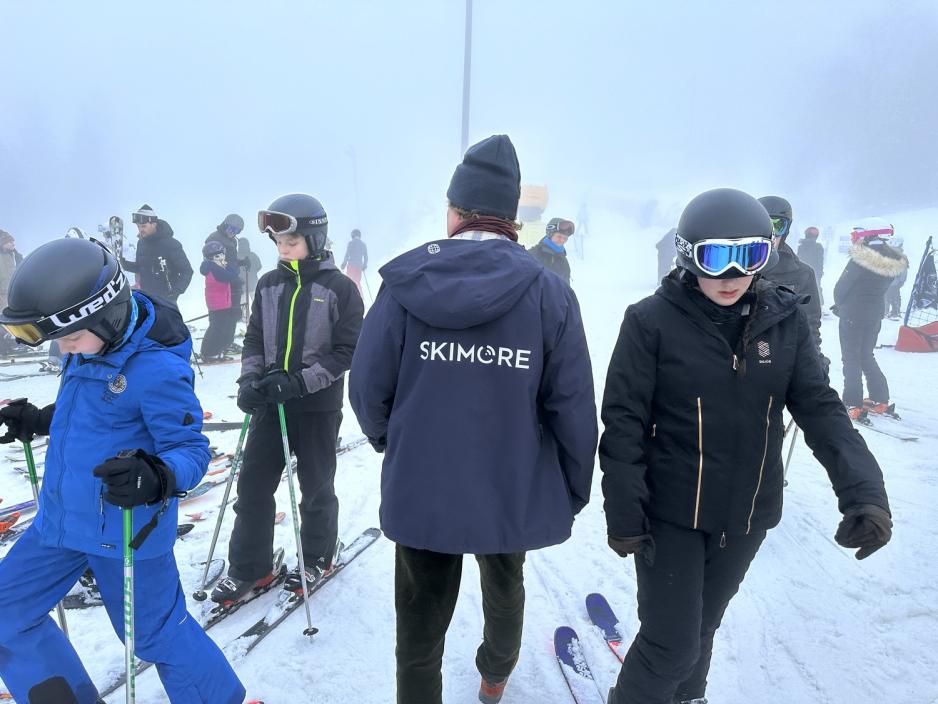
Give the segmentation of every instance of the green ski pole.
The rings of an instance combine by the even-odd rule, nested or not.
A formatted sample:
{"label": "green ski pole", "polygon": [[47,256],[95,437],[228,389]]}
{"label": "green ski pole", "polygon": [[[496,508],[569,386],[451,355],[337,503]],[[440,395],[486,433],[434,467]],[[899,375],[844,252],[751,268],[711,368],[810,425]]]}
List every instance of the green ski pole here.
{"label": "green ski pole", "polygon": [[[39,505],[39,496],[38,479],[31,445],[31,441],[23,441],[24,453],[26,458],[29,477],[37,510]],[[64,608],[61,602],[56,605],[57,615],[61,629],[68,639],[69,633]]]}
{"label": "green ski pole", "polygon": [[135,676],[136,672],[134,650],[134,559],[131,544],[133,537],[133,509],[124,508],[122,512],[123,516],[123,587],[125,663],[126,677],[126,704],[133,704],[135,700]]}

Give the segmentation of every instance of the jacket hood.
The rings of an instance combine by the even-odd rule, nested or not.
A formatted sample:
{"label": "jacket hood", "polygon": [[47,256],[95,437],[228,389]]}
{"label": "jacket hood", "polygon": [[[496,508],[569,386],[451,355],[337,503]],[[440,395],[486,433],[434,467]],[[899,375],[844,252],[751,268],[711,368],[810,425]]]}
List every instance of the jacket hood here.
{"label": "jacket hood", "polygon": [[156,230],[153,234],[143,238],[138,238],[142,240],[151,240],[168,239],[174,237],[174,232],[171,226],[166,221],[159,219],[157,222],[157,226]]}
{"label": "jacket hood", "polygon": [[413,315],[430,326],[445,329],[466,329],[497,319],[512,309],[544,269],[517,243],[500,239],[481,241],[446,239],[428,243],[398,256],[379,270],[391,296]]}
{"label": "jacket hood", "polygon": [[124,345],[100,358],[101,361],[116,367],[122,367],[131,356],[137,352],[157,348],[164,348],[188,362],[191,355],[191,337],[179,311],[176,307],[157,298],[152,298],[139,291],[134,291],[132,295],[137,302],[143,319]]}
{"label": "jacket hood", "polygon": [[908,269],[909,263],[907,256],[887,245],[882,245],[878,247],[873,247],[866,245],[856,244],[851,247],[849,254],[850,259],[863,268],[885,277],[894,278]]}

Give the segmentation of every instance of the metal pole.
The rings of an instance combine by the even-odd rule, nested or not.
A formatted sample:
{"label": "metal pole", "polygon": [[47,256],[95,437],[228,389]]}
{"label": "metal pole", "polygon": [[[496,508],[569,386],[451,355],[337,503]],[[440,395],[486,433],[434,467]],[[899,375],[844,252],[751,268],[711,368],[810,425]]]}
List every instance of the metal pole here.
{"label": "metal pole", "polygon": [[464,55],[464,71],[463,94],[462,117],[461,150],[461,154],[465,152],[468,146],[469,118],[470,100],[472,37],[472,0],[466,0],[465,40]]}
{"label": "metal pole", "polygon": [[135,704],[135,677],[136,671],[134,649],[134,562],[133,551],[130,545],[133,535],[133,510],[124,508],[123,513],[123,540],[124,624],[125,661],[126,681],[126,704]]}

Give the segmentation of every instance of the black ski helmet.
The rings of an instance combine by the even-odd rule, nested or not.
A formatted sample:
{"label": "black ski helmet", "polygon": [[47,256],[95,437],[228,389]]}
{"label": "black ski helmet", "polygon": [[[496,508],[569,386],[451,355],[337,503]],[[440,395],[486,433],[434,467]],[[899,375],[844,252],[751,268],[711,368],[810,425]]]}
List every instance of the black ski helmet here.
{"label": "black ski helmet", "polygon": [[30,346],[37,346],[46,340],[59,338],[81,330],[89,330],[106,343],[103,354],[121,341],[130,315],[130,285],[117,260],[108,249],[94,239],[63,238],[46,243],[29,254],[15,270],[9,286],[7,307],[0,313],[0,323],[18,340]]}
{"label": "black ski helmet", "polygon": [[[326,248],[327,241],[328,221],[326,211],[318,199],[305,194],[288,194],[280,197],[273,201],[267,209],[268,212],[283,213],[291,216],[296,219],[297,225],[295,233],[304,237],[308,246],[310,259],[320,257]],[[276,241],[273,235],[267,232],[271,239]]]}
{"label": "black ski helmet", "polygon": [[772,219],[781,219],[785,221],[784,228],[781,233],[775,236],[780,237],[783,242],[789,233],[793,219],[793,213],[791,203],[786,199],[779,196],[765,196],[758,199]]}
{"label": "black ski helmet", "polygon": [[204,258],[211,259],[220,254],[223,254],[227,251],[224,245],[216,240],[210,240],[202,247],[202,254]]}
{"label": "black ski helmet", "polygon": [[[749,237],[762,237],[770,240],[773,236],[773,226],[766,210],[755,198],[739,190],[728,188],[718,188],[701,193],[690,201],[681,215],[675,235],[677,253],[676,260],[677,266],[697,276],[707,278],[732,278],[740,276],[740,272],[733,269],[715,277],[703,272],[695,263],[692,256],[687,255],[678,241],[679,237],[691,245],[706,239],[735,239]],[[767,271],[778,262],[778,254],[773,251],[766,266],[761,271]]]}

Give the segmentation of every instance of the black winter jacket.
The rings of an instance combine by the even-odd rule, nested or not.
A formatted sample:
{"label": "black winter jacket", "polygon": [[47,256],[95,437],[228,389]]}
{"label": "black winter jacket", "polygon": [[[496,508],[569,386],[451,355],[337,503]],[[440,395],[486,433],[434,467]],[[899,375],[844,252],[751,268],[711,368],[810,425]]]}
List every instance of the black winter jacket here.
{"label": "black winter jacket", "polygon": [[260,378],[270,368],[302,372],[306,388],[306,395],[286,402],[286,411],[332,411],[342,409],[345,372],[349,369],[360,332],[364,313],[364,304],[355,284],[337,269],[330,252],[322,261],[308,259],[298,262],[298,272],[282,260],[275,269],[263,275],[258,282],[243,346],[242,356],[241,379],[252,376]]}
{"label": "black winter jacket", "polygon": [[599,450],[608,534],[619,538],[645,534],[649,517],[709,533],[743,534],[776,526],[782,514],[782,409],[787,406],[817,459],[827,470],[842,511],[855,504],[874,504],[889,510],[881,470],[848,417],[837,393],[828,386],[805,314],[798,308],[799,297],[762,279],[756,282],[758,297],[745,351],[745,331],[737,355],[691,296],[700,295],[679,279],[679,269],[666,277],[655,294],[627,308],[608,371],[602,409],[605,427]]}
{"label": "black winter jacket", "polygon": [[777,249],[779,259],[776,265],[764,273],[763,277],[772,282],[786,287],[795,293],[800,295],[800,303],[804,308],[819,350],[821,343],[821,305],[816,276],[813,269],[798,258],[787,243],[782,242]]}
{"label": "black winter jacket", "polygon": [[797,253],[798,258],[803,262],[812,268],[815,273],[818,282],[822,281],[824,268],[824,247],[816,239],[810,238],[804,238],[799,243]]}
{"label": "black winter jacket", "polygon": [[[217,229],[206,238],[205,243],[213,241],[220,243],[225,249],[226,261],[228,265],[234,264],[240,272],[241,267],[239,262],[238,251],[238,238],[229,236],[222,230]],[[231,293],[232,307],[236,307],[240,306],[243,290],[241,276],[239,275],[236,281],[231,282]]]}
{"label": "black winter jacket", "polygon": [[571,276],[571,272],[569,262],[567,258],[566,252],[557,252],[552,249],[542,241],[527,251],[539,262],[546,268],[559,276],[565,283],[570,284]]}
{"label": "black winter jacket", "polygon": [[173,229],[164,221],[158,219],[156,233],[138,239],[135,263],[121,259],[121,265],[125,270],[138,274],[138,282],[141,290],[152,295],[174,300],[187,289],[193,274],[193,270],[180,242],[174,238]]}
{"label": "black winter jacket", "polygon": [[907,270],[910,265],[905,255],[885,244],[874,246],[858,243],[851,248],[848,263],[835,286],[833,311],[841,318],[855,323],[880,321],[885,313],[885,294],[895,278]]}

